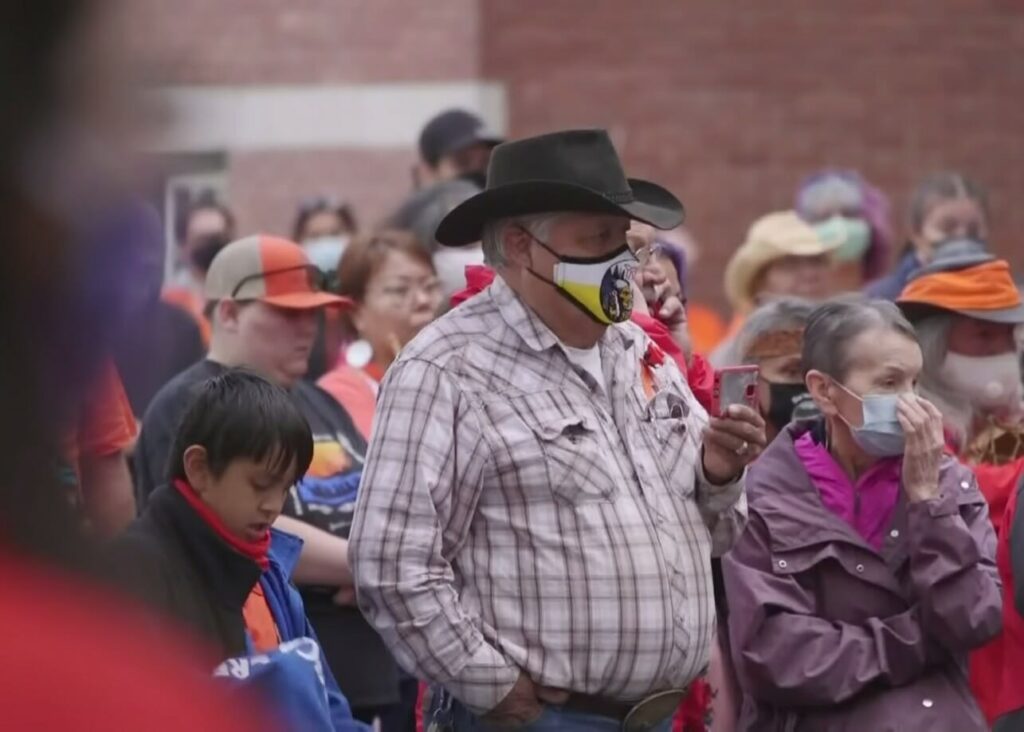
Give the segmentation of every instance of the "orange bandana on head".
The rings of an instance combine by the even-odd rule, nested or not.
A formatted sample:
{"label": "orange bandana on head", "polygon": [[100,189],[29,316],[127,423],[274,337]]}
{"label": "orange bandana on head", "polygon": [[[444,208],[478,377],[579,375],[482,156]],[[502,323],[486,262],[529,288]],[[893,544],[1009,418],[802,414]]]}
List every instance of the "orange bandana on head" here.
{"label": "orange bandana on head", "polygon": [[896,302],[928,305],[955,311],[993,311],[1018,307],[1021,303],[1021,296],[1011,276],[1008,263],[1004,260],[996,260],[960,270],[934,273],[912,280],[905,288]]}

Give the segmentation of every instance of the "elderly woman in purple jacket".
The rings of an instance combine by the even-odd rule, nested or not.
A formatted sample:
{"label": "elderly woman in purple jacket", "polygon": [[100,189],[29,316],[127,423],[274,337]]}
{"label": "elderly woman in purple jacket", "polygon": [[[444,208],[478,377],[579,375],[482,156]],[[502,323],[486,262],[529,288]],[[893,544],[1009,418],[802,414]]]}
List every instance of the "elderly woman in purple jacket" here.
{"label": "elderly woman in purple jacket", "polygon": [[984,501],[971,471],[944,453],[941,414],[913,392],[923,361],[912,327],[890,302],[828,302],[812,315],[805,332],[803,358],[806,383],[824,418],[817,422],[791,424],[750,468],[748,477],[749,526],[724,563],[732,652],[744,697],[738,729],[764,731],[969,732],[988,728],[967,687],[966,653],[994,636],[1001,627],[1000,585],[994,562],[995,540]]}

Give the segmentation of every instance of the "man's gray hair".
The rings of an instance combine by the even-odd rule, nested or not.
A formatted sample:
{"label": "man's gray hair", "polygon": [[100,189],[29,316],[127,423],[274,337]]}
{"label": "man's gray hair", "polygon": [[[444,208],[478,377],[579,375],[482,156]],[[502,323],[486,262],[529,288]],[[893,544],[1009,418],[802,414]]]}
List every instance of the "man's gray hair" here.
{"label": "man's gray hair", "polygon": [[722,364],[726,366],[758,363],[759,359],[748,355],[752,346],[765,335],[782,331],[804,329],[815,306],[810,300],[794,297],[784,297],[772,301],[756,309],[747,319],[737,335],[731,354],[735,359],[734,363]]}
{"label": "man's gray hair", "polygon": [[864,300],[842,299],[827,302],[815,309],[810,316],[804,335],[802,364],[805,375],[810,370],[820,371],[839,381],[845,379],[852,359],[849,347],[852,341],[865,332],[874,329],[881,329],[899,333],[917,344],[918,339],[914,328],[894,303],[883,300]]}
{"label": "man's gray hair", "polygon": [[482,239],[482,247],[485,263],[492,268],[504,267],[507,263],[507,259],[504,249],[504,236],[507,229],[511,226],[519,226],[525,229],[534,237],[546,243],[551,229],[556,220],[562,216],[561,211],[552,213],[533,214],[502,218],[487,222],[483,228]]}
{"label": "man's gray hair", "polygon": [[934,403],[943,415],[945,423],[962,439],[968,437],[968,432],[975,419],[975,410],[969,399],[962,395],[943,378],[942,370],[948,351],[949,332],[953,321],[953,314],[946,312],[938,311],[923,317],[914,324],[922,351],[924,363],[919,382],[919,391],[924,398]]}

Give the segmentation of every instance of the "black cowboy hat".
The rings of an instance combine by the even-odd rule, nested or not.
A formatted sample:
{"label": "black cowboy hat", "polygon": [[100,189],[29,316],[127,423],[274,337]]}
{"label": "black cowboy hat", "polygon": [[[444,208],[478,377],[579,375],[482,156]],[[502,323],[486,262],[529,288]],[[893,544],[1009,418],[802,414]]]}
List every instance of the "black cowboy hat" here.
{"label": "black cowboy hat", "polygon": [[504,217],[559,211],[588,212],[620,215],[649,224],[660,229],[671,229],[683,222],[684,212],[681,202],[665,188],[646,181],[626,178],[621,163],[608,135],[604,130],[570,130],[504,143],[495,148],[490,161],[486,188],[451,211],[441,222],[436,233],[437,242],[451,246],[463,246],[479,241],[485,222]]}

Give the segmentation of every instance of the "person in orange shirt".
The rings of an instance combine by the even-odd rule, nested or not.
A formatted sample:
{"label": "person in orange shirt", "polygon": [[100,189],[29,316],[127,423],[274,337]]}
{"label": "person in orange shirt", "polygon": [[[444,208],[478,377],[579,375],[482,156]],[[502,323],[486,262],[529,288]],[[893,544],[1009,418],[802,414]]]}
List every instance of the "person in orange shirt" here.
{"label": "person in orange shirt", "polygon": [[69,490],[72,502],[79,504],[92,530],[97,536],[105,538],[115,535],[135,517],[136,505],[132,480],[127,460],[138,433],[138,427],[119,375],[113,361],[108,359],[90,388],[70,430],[66,433],[61,478]]}
{"label": "person in orange shirt", "polygon": [[318,385],[333,396],[348,412],[363,435],[369,437],[379,384],[384,374],[402,347],[437,316],[442,303],[442,289],[430,255],[410,232],[386,231],[375,235],[357,239],[348,246],[339,266],[339,294],[352,300],[355,307],[341,314],[344,335],[350,340],[341,363],[318,381]]}

